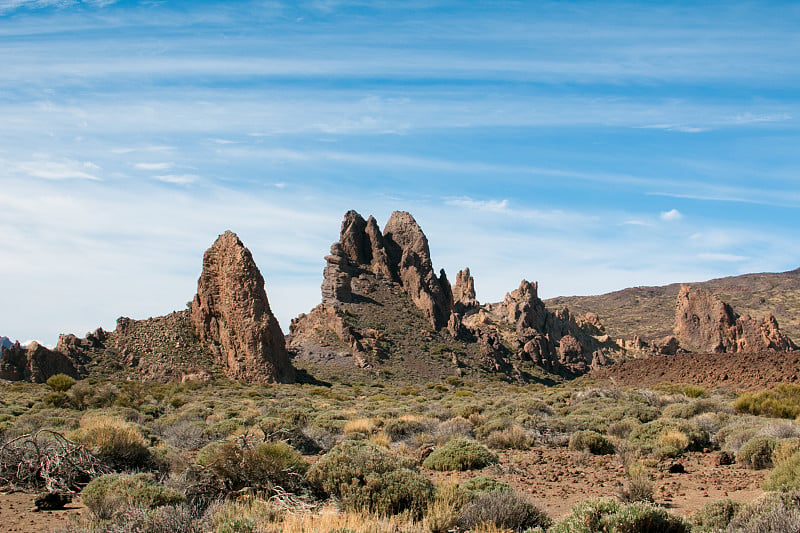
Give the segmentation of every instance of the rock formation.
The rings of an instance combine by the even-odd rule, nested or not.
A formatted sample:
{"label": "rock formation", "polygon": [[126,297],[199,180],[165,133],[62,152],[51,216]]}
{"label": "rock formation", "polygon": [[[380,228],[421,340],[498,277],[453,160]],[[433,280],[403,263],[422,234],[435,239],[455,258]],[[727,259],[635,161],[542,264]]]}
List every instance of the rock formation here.
{"label": "rock formation", "polygon": [[[523,280],[517,289],[507,294],[503,302],[483,306],[479,312],[465,318],[464,323],[479,339],[489,332],[494,331],[504,335],[505,343],[515,350],[517,359],[529,360],[549,370],[564,371],[574,374],[586,373],[591,367],[609,363],[611,354],[620,348],[604,333],[596,315],[590,314],[572,316],[566,308],[553,312],[547,309],[538,295],[538,284]],[[504,327],[505,323],[512,328]]]}
{"label": "rock formation", "polygon": [[43,383],[54,374],[65,374],[75,378],[79,378],[79,373],[73,360],[62,352],[50,350],[34,341],[23,348],[18,342],[9,348],[0,347],[0,378],[11,380],[23,380]]}
{"label": "rock formation", "polygon": [[291,365],[282,332],[270,308],[264,286],[264,280],[255,263],[250,252],[233,232],[227,231],[204,253],[203,268],[191,309],[191,320],[200,338],[222,361],[226,368],[226,372],[231,378],[257,382],[278,381],[286,382],[294,380],[294,369]]}
{"label": "rock formation", "polygon": [[9,338],[4,336],[0,336],[0,348],[10,348],[14,345]]}
{"label": "rock formation", "polygon": [[476,293],[474,283],[474,279],[471,274],[469,268],[465,268],[457,273],[455,283],[452,288],[454,307],[454,311],[462,314],[468,311],[479,307],[479,303],[476,297]]}
{"label": "rock formation", "polygon": [[710,292],[704,289],[693,289],[687,285],[682,285],[677,298],[675,332],[681,346],[691,351],[709,353],[731,353],[758,352],[767,350],[776,351],[788,351],[796,348],[790,339],[780,331],[777,321],[771,314],[760,320],[746,316],[742,317],[737,315],[731,306],[720,300]]}
{"label": "rock formation", "polygon": [[364,219],[356,212],[351,210],[345,215],[341,228],[339,241],[332,245],[330,255],[326,257],[327,264],[322,285],[323,304],[350,303],[352,299],[351,280],[360,273],[372,273],[378,277],[399,283],[417,307],[424,312],[433,327],[439,329],[447,326],[454,305],[450,285],[443,270],[438,277],[434,272],[427,238],[413,217],[408,212],[393,212],[382,235],[374,218]]}

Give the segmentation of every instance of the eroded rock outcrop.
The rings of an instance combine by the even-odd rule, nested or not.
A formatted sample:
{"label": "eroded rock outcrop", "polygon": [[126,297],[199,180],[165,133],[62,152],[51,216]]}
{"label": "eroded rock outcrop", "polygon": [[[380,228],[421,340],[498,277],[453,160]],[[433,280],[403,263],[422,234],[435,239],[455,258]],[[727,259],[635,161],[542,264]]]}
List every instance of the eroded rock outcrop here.
{"label": "eroded rock outcrop", "polygon": [[228,375],[232,378],[258,382],[275,381],[287,382],[294,380],[294,373],[279,325],[271,311],[264,286],[264,280],[249,251],[234,233],[227,231],[204,253],[203,268],[191,309],[191,320],[200,338],[224,363]]}
{"label": "eroded rock outcrop", "polygon": [[793,342],[781,332],[776,319],[771,314],[760,320],[745,316],[739,316],[730,305],[722,301],[705,289],[693,289],[688,285],[683,285],[679,292],[676,305],[676,314],[675,333],[681,346],[691,351],[707,353],[739,353],[767,351],[788,351],[796,348]]}
{"label": "eroded rock outcrop", "polygon": [[517,359],[530,360],[546,369],[577,374],[585,373],[593,367],[610,362],[612,353],[620,349],[603,331],[597,316],[591,313],[573,316],[567,309],[549,311],[538,296],[538,284],[523,280],[518,288],[506,295],[503,302],[483,306],[480,311],[465,318],[464,323],[479,339],[492,330],[503,333],[506,344],[515,350]]}
{"label": "eroded rock outcrop", "polygon": [[349,286],[353,277],[365,272],[400,284],[416,306],[425,313],[434,328],[439,329],[447,326],[453,307],[453,298],[450,285],[443,270],[438,277],[433,271],[428,240],[415,220],[408,212],[393,212],[382,234],[375,219],[371,216],[366,220],[355,211],[350,211],[345,215],[341,228],[339,241],[332,246],[323,277],[322,291],[324,304],[347,303],[352,302],[352,291]]}
{"label": "eroded rock outcrop", "polygon": [[65,374],[75,378],[80,377],[74,361],[66,355],[58,351],[51,350],[35,342],[31,343],[24,347],[17,343],[8,348],[0,346],[0,378],[17,381],[22,380],[43,383],[54,374]]}
{"label": "eroded rock outcrop", "polygon": [[465,268],[457,273],[455,283],[452,287],[453,301],[453,310],[462,314],[479,307],[479,303],[476,297],[474,281],[469,268]]}

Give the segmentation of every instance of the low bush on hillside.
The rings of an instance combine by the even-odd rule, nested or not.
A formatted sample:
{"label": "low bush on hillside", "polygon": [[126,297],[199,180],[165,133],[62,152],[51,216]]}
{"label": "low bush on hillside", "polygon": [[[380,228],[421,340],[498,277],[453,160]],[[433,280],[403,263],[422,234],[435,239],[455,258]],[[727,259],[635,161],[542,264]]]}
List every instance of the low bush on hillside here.
{"label": "low bush on hillside", "polygon": [[707,503],[703,508],[694,515],[693,520],[694,528],[691,530],[696,533],[716,533],[721,531],[725,531],[732,520],[742,507],[742,504],[729,499],[725,499]]}
{"label": "low bush on hillside", "polygon": [[577,451],[586,451],[595,455],[606,455],[614,453],[614,446],[606,437],[594,431],[588,430],[584,430],[572,434],[569,440],[569,449]]}
{"label": "low bush on hillside", "polygon": [[773,463],[772,458],[773,452],[777,445],[778,441],[775,437],[765,436],[755,436],[742,445],[736,454],[736,462],[746,467],[758,470],[771,467]]}
{"label": "low bush on hillside", "polygon": [[586,501],[575,506],[570,515],[565,518],[548,531],[552,533],[603,533],[608,532],[631,533],[688,533],[692,527],[683,519],[670,514],[664,509],[649,503],[641,502],[622,504],[613,500],[599,499]]}
{"label": "low bush on hillside", "polygon": [[783,383],[771,389],[758,392],[745,392],[736,399],[734,406],[739,412],[748,413],[755,415],[762,415],[779,418],[788,418],[793,419],[800,416],[800,385]]}
{"label": "low bush on hillside", "polygon": [[674,443],[663,446],[661,442],[662,436],[677,432],[683,433],[688,441],[685,449],[689,451],[699,451],[710,444],[708,435],[697,423],[681,419],[667,419],[661,418],[637,427],[630,433],[629,438],[631,443],[640,445],[662,455],[676,455],[681,452],[674,449]]}
{"label": "low bush on hillside", "polygon": [[456,438],[437,448],[424,460],[423,466],[432,470],[445,471],[458,471],[480,469],[497,462],[497,457],[478,442],[463,438]]}
{"label": "low bush on hillside", "polygon": [[759,499],[747,505],[738,512],[729,524],[728,531],[739,533],[792,532],[800,531],[800,492],[796,491],[786,492],[767,493]]}
{"label": "low bush on hillside", "polygon": [[792,455],[776,463],[773,469],[764,480],[762,486],[764,490],[773,491],[800,491],[800,450]]}
{"label": "low bush on hillside", "polygon": [[68,375],[62,374],[54,374],[47,379],[46,383],[53,391],[58,392],[66,392],[76,384],[76,380]]}
{"label": "low bush on hillside", "polygon": [[102,415],[98,416],[86,416],[80,420],[79,428],[68,435],[69,439],[85,446],[97,457],[113,468],[123,470],[139,469],[150,466],[152,457],[147,443],[139,427],[116,416]]}
{"label": "low bush on hillside", "polygon": [[521,532],[529,528],[541,527],[546,530],[552,523],[551,519],[526,497],[514,491],[492,491],[478,494],[463,507],[456,524],[464,530],[469,530],[479,525],[491,525],[503,530],[511,530],[517,532]]}
{"label": "low bush on hillside", "polygon": [[304,483],[304,475],[308,467],[301,455],[288,444],[281,442],[267,442],[254,445],[232,441],[219,441],[210,444],[199,450],[196,459],[196,464],[201,467],[203,472],[211,476],[210,482],[214,482],[221,492],[230,492],[246,487],[269,491],[277,487],[290,492],[297,492],[302,490]]}
{"label": "low bush on hillside", "polygon": [[422,514],[434,493],[433,484],[425,477],[409,468],[411,463],[396,457],[368,441],[344,441],[333,448],[310,468],[307,475],[308,480],[321,491],[340,498],[346,509],[355,510],[364,510],[380,514],[394,514],[407,511],[418,517]]}
{"label": "low bush on hillside", "polygon": [[174,489],[157,484],[152,475],[142,473],[138,474],[109,474],[94,479],[81,491],[81,500],[98,519],[110,519],[124,511],[129,507],[151,508],[182,503],[185,499],[184,495]]}

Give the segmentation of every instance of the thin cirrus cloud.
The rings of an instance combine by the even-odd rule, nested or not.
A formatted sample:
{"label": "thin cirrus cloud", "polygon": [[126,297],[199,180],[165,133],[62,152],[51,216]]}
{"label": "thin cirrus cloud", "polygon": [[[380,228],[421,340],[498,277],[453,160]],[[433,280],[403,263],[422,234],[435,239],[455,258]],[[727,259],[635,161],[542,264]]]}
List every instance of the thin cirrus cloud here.
{"label": "thin cirrus cloud", "polygon": [[[1,334],[31,338],[112,326],[117,313],[143,317],[173,309],[192,295],[203,250],[225,229],[236,230],[253,252],[267,280],[270,299],[283,324],[318,303],[322,259],[337,235],[342,214],[351,207],[385,221],[394,209],[411,211],[428,234],[435,263],[452,272],[470,265],[483,301],[499,300],[522,277],[542,280],[543,294],[588,293],[663,282],[688,281],[755,270],[796,269],[800,121],[800,66],[795,54],[800,8],[791,3],[773,3],[769,10],[738,0],[712,6],[635,2],[504,3],[402,2],[127,2],[55,0],[0,0],[0,40],[4,54],[0,83],[0,230],[3,237],[0,292],[24,304],[14,315],[0,314]],[[37,314],[31,292],[53,304],[48,318]],[[96,283],[115,288],[107,297],[84,298]]]}

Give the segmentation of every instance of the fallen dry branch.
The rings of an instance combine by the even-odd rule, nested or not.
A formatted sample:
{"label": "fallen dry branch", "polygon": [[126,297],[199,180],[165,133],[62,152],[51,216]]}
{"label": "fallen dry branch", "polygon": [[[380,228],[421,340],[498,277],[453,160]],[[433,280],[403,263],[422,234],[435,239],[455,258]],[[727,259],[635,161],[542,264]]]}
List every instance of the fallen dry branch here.
{"label": "fallen dry branch", "polygon": [[60,433],[44,429],[31,434],[26,434],[12,439],[0,445],[0,487],[8,489],[38,490],[76,492],[95,477],[111,471],[82,446],[67,439]]}

